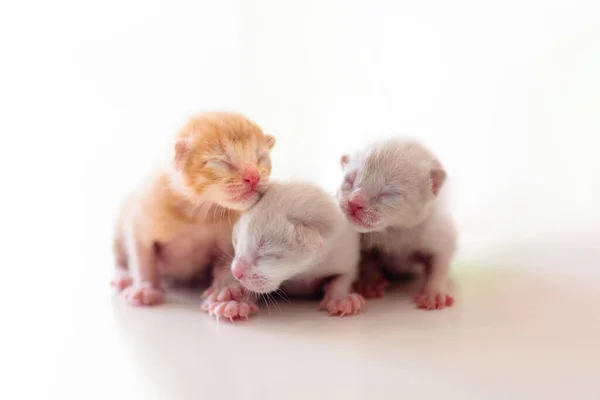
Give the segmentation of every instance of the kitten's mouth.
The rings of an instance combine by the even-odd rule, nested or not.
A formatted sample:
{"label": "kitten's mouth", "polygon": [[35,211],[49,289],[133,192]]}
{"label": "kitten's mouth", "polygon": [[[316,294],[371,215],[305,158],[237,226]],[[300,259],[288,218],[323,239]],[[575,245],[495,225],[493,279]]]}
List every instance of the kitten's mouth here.
{"label": "kitten's mouth", "polygon": [[[363,213],[355,213],[350,210],[346,208],[344,210],[346,217],[349,221],[353,225],[361,230],[370,230],[374,227],[378,220],[378,218],[372,215]],[[365,221],[367,218],[369,222]]]}
{"label": "kitten's mouth", "polygon": [[258,191],[254,190],[250,190],[240,195],[234,196],[231,199],[232,202],[239,203],[245,203],[256,198],[260,193]]}
{"label": "kitten's mouth", "polygon": [[366,229],[368,229],[372,228],[373,225],[365,222],[359,217],[355,215],[349,214],[348,213],[348,218],[350,219],[352,223]]}
{"label": "kitten's mouth", "polygon": [[364,229],[368,229],[372,227],[372,225],[364,221],[363,218],[365,216],[364,212],[355,212],[348,207],[347,204],[341,204],[341,207],[347,219],[353,224],[359,227]]}
{"label": "kitten's mouth", "polygon": [[269,293],[275,290],[270,284],[269,286],[267,279],[262,276],[252,274],[249,279],[245,279],[239,280],[240,282],[246,289],[255,293],[264,294]]}

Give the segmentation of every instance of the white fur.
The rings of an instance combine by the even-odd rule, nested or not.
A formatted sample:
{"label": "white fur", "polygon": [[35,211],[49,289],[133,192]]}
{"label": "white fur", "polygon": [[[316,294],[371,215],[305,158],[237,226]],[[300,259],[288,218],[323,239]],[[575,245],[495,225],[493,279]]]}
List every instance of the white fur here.
{"label": "white fur", "polygon": [[354,232],[339,209],[334,198],[316,185],[305,183],[271,183],[261,200],[241,217],[234,228],[233,238],[235,250],[234,268],[236,263],[243,262],[249,265],[245,278],[240,281],[249,290],[260,293],[267,293],[278,289],[283,284],[292,291],[312,280],[337,275],[334,293],[328,293],[333,298],[343,298],[350,293],[352,283],[357,276],[360,246],[358,233]]}
{"label": "white fur", "polygon": [[[431,292],[445,292],[449,266],[456,247],[456,230],[451,216],[444,206],[441,192],[435,193],[432,189],[432,170],[439,174],[443,188],[445,174],[440,163],[430,151],[417,142],[398,139],[390,139],[373,145],[364,151],[341,158],[346,179],[339,192],[339,199],[341,207],[357,231],[363,232],[362,245],[364,250],[376,248],[381,252],[384,266],[395,272],[406,272],[414,267],[415,253],[432,257],[424,290]],[[353,220],[348,202],[357,192],[367,199],[362,216],[365,224]]]}

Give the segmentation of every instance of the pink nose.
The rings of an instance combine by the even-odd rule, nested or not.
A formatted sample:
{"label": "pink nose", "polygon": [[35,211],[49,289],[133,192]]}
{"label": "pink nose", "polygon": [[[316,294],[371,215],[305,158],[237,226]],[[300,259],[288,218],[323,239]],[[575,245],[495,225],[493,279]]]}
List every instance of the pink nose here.
{"label": "pink nose", "polygon": [[245,183],[250,189],[254,189],[260,180],[260,176],[259,171],[255,168],[257,167],[246,167],[243,172],[243,179]]}
{"label": "pink nose", "polygon": [[235,262],[234,262],[231,269],[233,275],[236,279],[241,280],[244,278],[245,274],[248,270],[250,268],[250,264],[243,260],[239,260]]}
{"label": "pink nose", "polygon": [[348,202],[348,206],[353,214],[355,214],[363,210],[366,204],[366,198],[362,195],[358,193],[354,193],[350,198]]}

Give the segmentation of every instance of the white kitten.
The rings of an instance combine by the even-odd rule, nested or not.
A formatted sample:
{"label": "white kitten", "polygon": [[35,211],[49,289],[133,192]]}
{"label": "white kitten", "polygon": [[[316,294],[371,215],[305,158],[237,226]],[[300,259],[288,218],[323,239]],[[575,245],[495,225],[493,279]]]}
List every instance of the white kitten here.
{"label": "white kitten", "polygon": [[[406,272],[419,264],[425,266],[426,280],[422,290],[414,296],[418,306],[427,309],[436,309],[452,305],[454,301],[447,291],[449,267],[456,247],[456,231],[451,216],[446,212],[440,199],[440,192],[446,179],[446,174],[437,158],[427,149],[417,142],[398,139],[391,139],[374,144],[366,150],[350,156],[343,155],[341,161],[345,177],[339,192],[339,201],[342,209],[355,230],[364,233],[361,239],[363,251],[377,250],[379,256],[378,263],[392,272]],[[365,258],[360,268],[377,268],[372,259]],[[365,276],[378,277],[377,273],[367,270]]]}
{"label": "white kitten", "polygon": [[336,204],[335,199],[316,185],[305,183],[272,183],[260,201],[252,208],[241,216],[234,228],[233,235],[235,258],[232,264],[232,273],[246,289],[258,293],[269,293],[280,289],[292,295],[308,295],[316,293],[329,278],[333,278],[325,286],[325,295],[320,307],[333,315],[354,315],[365,305],[364,297],[352,292],[352,285],[357,276],[360,250],[359,236],[350,226]]}

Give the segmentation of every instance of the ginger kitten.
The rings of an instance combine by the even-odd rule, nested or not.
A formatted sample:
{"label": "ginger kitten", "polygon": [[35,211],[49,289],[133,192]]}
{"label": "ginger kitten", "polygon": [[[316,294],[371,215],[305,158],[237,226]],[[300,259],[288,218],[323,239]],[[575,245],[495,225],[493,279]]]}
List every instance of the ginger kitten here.
{"label": "ginger kitten", "polygon": [[275,137],[264,134],[258,125],[238,113],[214,112],[200,114],[190,119],[176,136],[169,162],[153,173],[145,183],[131,194],[124,204],[117,222],[114,246],[115,256],[119,272],[112,283],[132,305],[152,305],[164,301],[164,293],[161,283],[162,277],[180,280],[189,280],[201,274],[209,265],[213,265],[212,291],[218,292],[234,280],[229,271],[230,265],[227,260],[233,253],[231,238],[232,227],[241,212],[250,208],[260,197],[267,187],[271,169],[270,151],[275,143]]}

